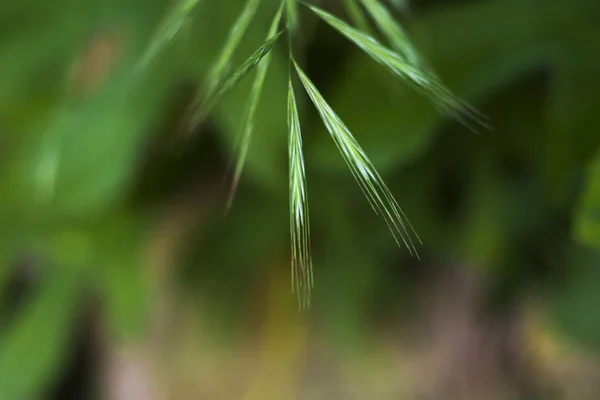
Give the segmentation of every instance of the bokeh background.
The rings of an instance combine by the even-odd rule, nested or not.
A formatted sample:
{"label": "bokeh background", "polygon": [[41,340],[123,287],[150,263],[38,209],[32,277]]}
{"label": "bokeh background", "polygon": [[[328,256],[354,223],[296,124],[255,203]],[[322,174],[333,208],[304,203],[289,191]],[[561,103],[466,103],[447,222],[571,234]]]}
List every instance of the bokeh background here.
{"label": "bokeh background", "polygon": [[[288,60],[285,45],[275,47],[255,123],[255,130],[243,177],[229,213],[225,208],[252,75],[226,97],[192,136],[181,140],[181,124],[245,1],[204,0],[143,80],[137,76],[136,64],[172,3],[166,0],[22,0],[0,3],[0,389],[0,400],[106,399],[110,400],[229,399],[545,399],[597,399],[600,395],[600,61],[600,3],[596,0],[409,0],[384,2],[407,30],[430,67],[455,92],[487,116],[493,129],[475,132],[440,114],[423,98],[302,7],[296,56],[309,76],[358,139],[421,237],[419,261],[397,246],[382,220],[374,214],[317,115],[298,84],[307,175],[315,281],[311,309],[301,312],[291,291],[286,113]],[[262,43],[278,1],[264,0],[231,64],[238,65]],[[341,0],[320,0],[318,5],[352,22]]]}

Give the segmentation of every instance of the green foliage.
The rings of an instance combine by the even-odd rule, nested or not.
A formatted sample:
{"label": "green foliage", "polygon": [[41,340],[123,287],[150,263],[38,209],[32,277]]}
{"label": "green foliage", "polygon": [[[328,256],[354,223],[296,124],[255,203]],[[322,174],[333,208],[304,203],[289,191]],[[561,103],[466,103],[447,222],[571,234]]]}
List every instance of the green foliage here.
{"label": "green foliage", "polygon": [[9,329],[0,336],[0,399],[21,399],[38,397],[43,389],[50,385],[60,372],[68,353],[69,345],[73,337],[77,314],[81,309],[80,297],[82,292],[80,273],[71,270],[55,272],[38,292],[34,294],[28,303],[23,305],[17,320],[10,325]]}
{"label": "green foliage", "polygon": [[[408,4],[402,1],[345,0],[354,27],[310,2],[250,0],[113,1],[84,6],[65,0],[49,3],[28,0],[0,5],[0,131],[2,143],[0,162],[0,298],[16,270],[11,261],[24,249],[41,252],[48,272],[0,336],[0,400],[38,397],[55,380],[68,357],[68,347],[85,300],[97,296],[102,304],[100,323],[114,341],[136,340],[147,325],[152,294],[144,250],[157,215],[133,201],[136,179],[148,172],[142,167],[152,141],[179,135],[179,122],[187,128],[187,144],[205,143],[190,134],[197,125],[217,139],[216,153],[234,165],[231,195],[237,199],[226,220],[208,226],[209,234],[185,239],[194,275],[184,283],[208,304],[243,318],[253,286],[263,281],[265,264],[291,258],[293,284],[301,305],[308,305],[314,274],[317,284],[312,303],[338,338],[353,338],[368,325],[369,310],[404,301],[410,282],[390,278],[390,271],[403,270],[408,264],[366,205],[352,178],[392,231],[415,254],[412,229],[392,194],[401,194],[401,204],[425,244],[421,253],[428,259],[452,260],[500,280],[521,279],[536,272],[520,270],[538,262],[554,285],[542,303],[557,330],[577,344],[596,350],[599,322],[591,306],[596,303],[600,278],[596,272],[600,247],[600,207],[599,104],[597,2],[588,0],[490,0],[437,3],[399,23],[394,16]],[[193,117],[159,128],[168,115],[173,88],[191,80],[194,101],[179,113],[191,109]],[[89,51],[108,55],[107,69],[82,87],[76,70]],[[450,115],[471,126],[486,122],[460,98],[478,105],[491,119],[494,131],[472,136],[446,116]],[[311,37],[311,21],[333,27]],[[296,83],[296,74],[314,108],[306,106]],[[286,50],[286,35],[307,42]],[[338,46],[334,35],[341,35],[359,48]],[[314,61],[326,56],[332,42],[340,52],[320,63]],[[306,192],[311,191],[310,240]],[[153,210],[163,204],[142,199]],[[189,169],[205,168],[197,161]]]}

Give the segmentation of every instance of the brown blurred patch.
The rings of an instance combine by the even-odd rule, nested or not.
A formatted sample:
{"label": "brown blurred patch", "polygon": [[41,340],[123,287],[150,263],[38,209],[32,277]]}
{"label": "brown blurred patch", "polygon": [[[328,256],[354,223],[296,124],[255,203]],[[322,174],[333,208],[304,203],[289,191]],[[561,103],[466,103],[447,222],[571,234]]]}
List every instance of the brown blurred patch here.
{"label": "brown blurred patch", "polygon": [[95,92],[104,84],[108,81],[115,71],[122,57],[124,50],[124,38],[122,34],[118,32],[113,31],[111,32],[105,32],[95,35],[89,42],[86,47],[77,58],[73,66],[73,89],[76,95],[89,95]]}
{"label": "brown blurred patch", "polygon": [[600,361],[596,355],[574,345],[565,340],[558,332],[552,328],[542,311],[543,307],[538,303],[530,300],[524,306],[520,317],[518,333],[518,346],[521,362],[522,374],[527,374],[533,377],[533,382],[542,392],[556,393],[559,398],[567,400],[593,400],[600,397]]}

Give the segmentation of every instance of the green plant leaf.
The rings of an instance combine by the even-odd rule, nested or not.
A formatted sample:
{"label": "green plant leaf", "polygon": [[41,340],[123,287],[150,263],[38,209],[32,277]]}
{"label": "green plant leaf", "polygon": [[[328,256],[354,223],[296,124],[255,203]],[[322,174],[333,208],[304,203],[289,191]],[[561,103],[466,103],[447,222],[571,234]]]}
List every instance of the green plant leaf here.
{"label": "green plant leaf", "polygon": [[60,372],[65,359],[68,355],[71,342],[72,329],[80,306],[81,282],[77,273],[72,271],[57,271],[44,285],[29,303],[25,305],[18,318],[0,338],[0,398],[10,400],[35,398],[40,395]]}
{"label": "green plant leaf", "polygon": [[9,158],[10,166],[5,172],[13,178],[8,180],[2,188],[10,196],[16,198],[17,207],[46,207],[49,212],[76,214],[82,216],[106,210],[120,200],[135,171],[139,146],[149,127],[160,115],[169,79],[159,81],[150,87],[131,86],[124,83],[133,78],[130,70],[120,75],[101,95],[73,107],[66,102],[61,104],[41,133],[28,136]]}
{"label": "green plant leaf", "polygon": [[[175,72],[181,61],[179,54],[169,53],[171,57],[163,59],[143,76],[137,73],[139,58],[145,48],[145,34],[151,31],[153,11],[143,16],[132,15],[125,11],[114,31],[100,32],[97,37],[69,48],[71,55],[60,60],[59,67],[46,71],[47,64],[38,67],[53,81],[52,85],[41,80],[41,96],[49,97],[42,119],[35,115],[29,116],[35,123],[21,127],[11,125],[10,150],[3,155],[2,178],[0,182],[1,201],[13,207],[12,211],[24,218],[33,213],[58,214],[87,218],[91,214],[105,211],[121,201],[135,172],[143,139],[153,131],[153,125],[159,123],[165,109],[165,101],[177,76]],[[77,55],[82,62],[74,69],[86,76],[85,62],[97,51],[98,46],[105,51],[100,69],[81,81],[90,80],[88,90],[65,92],[67,67],[73,65],[73,57]],[[21,106],[26,107],[28,102],[35,104],[35,99],[26,99]],[[50,89],[53,96],[43,93]]]}
{"label": "green plant leaf", "polygon": [[269,39],[254,52],[235,72],[220,84],[218,88],[214,90],[214,94],[206,99],[194,115],[191,122],[191,128],[196,126],[205,119],[215,105],[245,77],[272,49],[281,36],[284,31],[281,31]]}
{"label": "green plant leaf", "polygon": [[[250,97],[248,101],[247,112],[243,122],[243,132],[239,146],[239,153],[236,161],[231,191],[229,197],[227,209],[230,207],[246,160],[254,127],[254,120],[266,76],[269,66],[270,58],[270,54],[266,54],[262,62],[258,63],[256,76],[250,93]],[[267,40],[275,36],[282,17],[284,3],[282,2],[280,7],[274,17],[267,35]]]}
{"label": "green plant leaf", "polygon": [[402,240],[411,254],[418,255],[412,239],[413,234],[420,240],[401,209],[371,162],[349,130],[327,103],[314,85],[294,60],[294,65],[300,79],[337,147],[363,192],[369,201],[374,211],[382,216],[399,245]]}
{"label": "green plant leaf", "polygon": [[304,308],[310,306],[310,294],[313,284],[313,278],[312,263],[310,251],[310,229],[306,179],[302,143],[302,136],[297,107],[292,82],[290,76],[288,87],[288,126],[289,182],[290,224],[292,255],[292,286],[297,293],[300,306]]}

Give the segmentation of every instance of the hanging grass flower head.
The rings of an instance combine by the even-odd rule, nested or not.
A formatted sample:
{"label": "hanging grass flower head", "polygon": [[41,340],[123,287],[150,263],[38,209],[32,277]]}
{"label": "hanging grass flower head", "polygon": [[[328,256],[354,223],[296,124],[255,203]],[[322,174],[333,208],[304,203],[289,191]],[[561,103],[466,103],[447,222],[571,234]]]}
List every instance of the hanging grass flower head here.
{"label": "hanging grass flower head", "polygon": [[[298,81],[310,99],[340,153],[374,211],[383,218],[397,243],[405,246],[411,255],[418,257],[416,243],[421,241],[392,194],[350,130],[327,102],[296,60],[292,44],[300,23],[298,8],[303,6],[363,51],[376,62],[429,99],[435,107],[470,127],[475,124],[484,125],[484,119],[463,101],[452,94],[437,78],[424,67],[424,63],[404,30],[380,0],[345,0],[344,4],[357,27],[308,2],[293,0],[282,0],[273,17],[264,42],[243,63],[230,73],[230,63],[261,4],[261,0],[248,0],[231,28],[225,43],[206,77],[201,93],[198,93],[187,126],[189,133],[207,118],[214,106],[256,67],[257,71],[248,100],[244,121],[244,129],[238,143],[238,153],[235,164],[231,190],[227,207],[231,205],[244,166],[252,136],[254,119],[264,83],[268,79],[269,55],[282,38],[286,36],[289,55],[289,69],[287,103],[288,135],[290,226],[291,241],[292,287],[297,296],[301,308],[309,307],[313,281],[311,254],[309,213],[301,127],[294,82]],[[140,65],[145,68],[167,46],[190,20],[191,11],[205,0],[181,0],[167,17],[149,46]],[[376,29],[388,43],[382,43],[375,38],[369,20],[373,21]]]}

